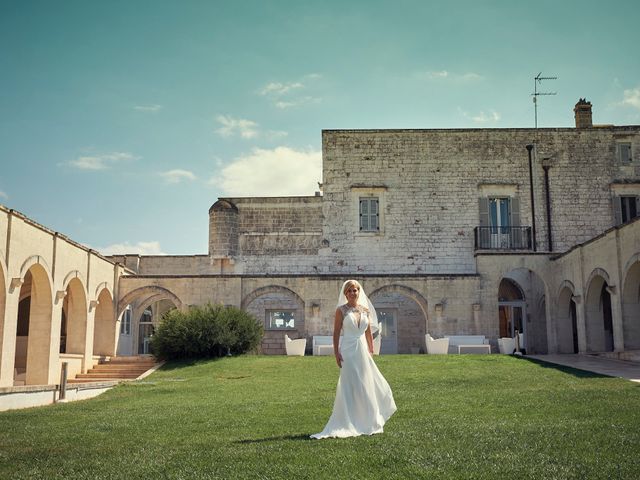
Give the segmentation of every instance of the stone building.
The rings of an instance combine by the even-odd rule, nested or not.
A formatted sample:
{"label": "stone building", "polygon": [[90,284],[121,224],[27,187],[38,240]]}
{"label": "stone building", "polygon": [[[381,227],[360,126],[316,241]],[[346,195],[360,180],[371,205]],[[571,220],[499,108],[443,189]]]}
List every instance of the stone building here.
{"label": "stone building", "polygon": [[640,349],[640,131],[640,126],[592,125],[591,104],[581,99],[574,108],[576,128],[404,130],[323,130],[323,176],[319,193],[305,197],[220,198],[209,210],[209,252],[201,255],[175,256],[124,255],[106,258],[10,210],[0,208],[0,387],[15,383],[55,383],[61,360],[70,361],[75,372],[84,371],[102,356],[148,353],[149,339],[165,311],[211,302],[238,306],[253,313],[266,326],[262,350],[265,354],[284,354],[284,334],[294,338],[331,333],[339,286],[347,278],[358,278],[374,303],[383,323],[382,353],[408,353],[424,351],[424,335],[483,334],[495,345],[497,338],[524,332],[526,351],[538,353],[605,352],[622,357]]}
{"label": "stone building", "polygon": [[323,130],[323,179],[320,192],[308,197],[220,198],[210,209],[208,256],[122,256],[113,258],[137,274],[122,278],[120,308],[132,308],[131,336],[136,336],[136,321],[155,300],[178,307],[210,301],[240,306],[265,323],[266,335],[262,347],[264,353],[284,353],[283,336],[304,337],[330,333],[338,288],[344,278],[355,277],[362,282],[385,322],[382,352],[406,353],[424,350],[424,334],[484,334],[493,340],[525,331],[525,348],[533,353],[621,351],[640,347],[638,297],[640,277],[638,223],[633,220],[640,211],[640,126],[592,125],[591,104],[581,99],[575,107],[576,128],[404,130]]}

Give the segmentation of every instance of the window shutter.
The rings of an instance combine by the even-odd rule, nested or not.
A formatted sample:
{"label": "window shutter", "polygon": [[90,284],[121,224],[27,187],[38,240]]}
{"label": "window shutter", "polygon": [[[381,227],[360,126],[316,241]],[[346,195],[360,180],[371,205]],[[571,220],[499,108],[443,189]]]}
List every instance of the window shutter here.
{"label": "window shutter", "polygon": [[622,213],[621,204],[622,198],[618,196],[613,196],[614,211],[615,225],[618,225],[622,224]]}
{"label": "window shutter", "polygon": [[514,197],[510,199],[511,207],[511,226],[515,227],[519,227],[521,225],[520,214],[520,202],[518,197]]}
{"label": "window shutter", "polygon": [[636,217],[640,216],[640,196],[636,196],[635,198],[636,206]]}
{"label": "window shutter", "polygon": [[488,197],[479,197],[479,227],[489,227],[489,214]]}

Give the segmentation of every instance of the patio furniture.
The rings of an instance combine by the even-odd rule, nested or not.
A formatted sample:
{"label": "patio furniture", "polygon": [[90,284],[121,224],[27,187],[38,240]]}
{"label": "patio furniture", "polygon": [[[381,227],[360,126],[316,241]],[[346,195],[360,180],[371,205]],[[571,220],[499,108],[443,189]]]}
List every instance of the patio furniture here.
{"label": "patio furniture", "polygon": [[[488,339],[486,339],[484,335],[455,335],[451,336],[444,336],[449,339],[449,353],[491,353]],[[472,348],[460,348],[458,347],[466,347],[468,346]]]}
{"label": "patio furniture", "polygon": [[448,354],[449,343],[449,339],[447,338],[434,339],[429,333],[425,335],[426,348],[427,354]]}
{"label": "patio furniture", "polygon": [[498,342],[499,352],[501,354],[506,354],[510,355],[514,353],[516,349],[516,343],[515,338],[503,337],[498,339],[497,344]]}
{"label": "patio furniture", "polygon": [[306,338],[299,339],[293,340],[289,338],[287,334],[285,334],[285,347],[287,356],[304,356],[306,345]]}

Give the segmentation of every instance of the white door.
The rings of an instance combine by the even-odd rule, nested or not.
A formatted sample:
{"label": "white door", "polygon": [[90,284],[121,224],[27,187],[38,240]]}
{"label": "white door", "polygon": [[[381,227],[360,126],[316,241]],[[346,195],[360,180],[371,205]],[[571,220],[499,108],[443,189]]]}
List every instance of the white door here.
{"label": "white door", "polygon": [[380,325],[381,343],[380,354],[396,354],[398,350],[397,347],[397,324],[396,311],[392,309],[377,309],[378,318]]}
{"label": "white door", "polygon": [[120,320],[120,331],[117,351],[117,355],[123,356],[132,355],[133,351],[131,328],[131,318],[132,312],[130,306],[127,307],[122,314]]}
{"label": "white door", "polygon": [[510,248],[510,239],[511,235],[510,222],[510,217],[509,198],[489,198],[489,218],[491,229],[491,248],[506,249]]}

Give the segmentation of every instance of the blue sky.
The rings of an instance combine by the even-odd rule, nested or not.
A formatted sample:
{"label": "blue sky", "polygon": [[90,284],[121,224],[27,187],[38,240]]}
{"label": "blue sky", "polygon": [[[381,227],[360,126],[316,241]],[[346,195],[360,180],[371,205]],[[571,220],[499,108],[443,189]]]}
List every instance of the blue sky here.
{"label": "blue sky", "polygon": [[572,127],[574,103],[583,96],[593,103],[594,123],[623,125],[640,124],[640,66],[637,29],[640,1],[429,1],[425,0],[365,1],[170,1],[152,0],[68,1],[0,0],[0,202],[71,238],[106,253],[189,254],[207,252],[208,208],[221,196],[313,195],[321,178],[321,130],[343,128],[501,128],[533,126],[533,77],[539,72],[560,77],[539,87],[558,95],[540,98],[538,117],[539,127]]}

